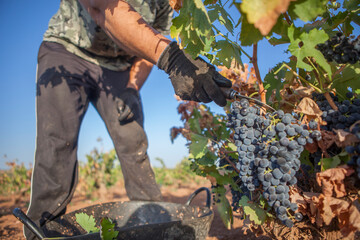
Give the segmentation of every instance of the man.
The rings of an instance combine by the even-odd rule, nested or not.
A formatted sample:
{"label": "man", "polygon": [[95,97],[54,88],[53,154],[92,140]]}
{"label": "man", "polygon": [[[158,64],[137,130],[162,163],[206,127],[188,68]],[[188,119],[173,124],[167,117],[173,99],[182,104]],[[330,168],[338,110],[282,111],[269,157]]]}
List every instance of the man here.
{"label": "man", "polygon": [[[143,125],[143,116],[141,102],[138,92],[145,81],[154,64],[169,74],[176,94],[183,99],[205,102],[214,101],[223,107],[227,101],[218,86],[231,87],[231,83],[216,72],[215,68],[200,59],[193,60],[180,49],[176,43],[172,42],[161,34],[167,34],[171,23],[172,10],[166,0],[128,0],[128,2],[116,0],[62,0],[58,11],[51,19],[38,55],[37,90],[36,104],[37,108],[37,141],[33,174],[30,205],[27,215],[40,226],[60,215],[64,214],[74,192],[77,181],[77,144],[80,125],[89,103],[92,103],[104,121],[112,139],[123,170],[126,191],[130,200],[141,200],[158,201],[162,200],[160,189],[156,184],[147,153],[148,144]],[[34,235],[26,228],[25,233],[27,239],[34,239]]]}

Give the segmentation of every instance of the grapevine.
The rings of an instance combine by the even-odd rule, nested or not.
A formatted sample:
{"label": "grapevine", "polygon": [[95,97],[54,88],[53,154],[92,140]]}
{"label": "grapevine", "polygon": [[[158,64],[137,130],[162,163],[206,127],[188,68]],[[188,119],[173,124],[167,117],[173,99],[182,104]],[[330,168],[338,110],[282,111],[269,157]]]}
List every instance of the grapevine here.
{"label": "grapevine", "polygon": [[[276,1],[245,0],[231,3],[221,1],[177,0],[179,14],[173,21],[171,36],[178,40],[183,48],[193,56],[203,55],[209,62],[218,66],[222,75],[233,81],[233,89],[244,95],[258,99],[274,108],[276,112],[267,112],[243,99],[231,100],[224,109],[225,114],[214,114],[207,105],[183,101],[178,108],[185,126],[172,129],[172,140],[181,134],[188,140],[192,171],[211,180],[214,201],[226,226],[230,227],[234,213],[250,220],[250,228],[280,239],[292,238],[290,235],[275,235],[277,226],[298,229],[287,232],[301,231],[297,227],[300,223],[317,230],[318,238],[324,237],[332,231],[330,224],[336,221],[336,228],[343,237],[353,237],[360,227],[354,219],[360,217],[360,208],[355,204],[359,201],[360,153],[360,39],[358,33],[360,5],[356,0],[334,1],[285,1],[280,4]],[[261,79],[261,66],[258,62],[258,53],[264,40],[274,46],[286,45],[288,56],[283,61],[278,63]],[[229,12],[227,3],[236,9],[241,16],[237,19]],[[248,46],[252,47],[252,56],[246,51]],[[245,59],[251,64],[243,63]]]}

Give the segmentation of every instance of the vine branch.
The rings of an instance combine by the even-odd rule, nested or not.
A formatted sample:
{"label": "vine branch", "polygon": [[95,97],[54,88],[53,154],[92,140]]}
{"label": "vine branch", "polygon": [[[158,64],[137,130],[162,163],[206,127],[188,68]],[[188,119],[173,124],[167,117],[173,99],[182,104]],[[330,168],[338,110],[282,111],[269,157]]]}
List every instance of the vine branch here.
{"label": "vine branch", "polygon": [[285,12],[283,14],[286,20],[286,21],[290,26],[292,24],[292,20],[291,22],[289,15]]}
{"label": "vine branch", "polygon": [[251,58],[255,71],[256,79],[257,79],[259,87],[259,93],[261,97],[261,101],[266,104],[266,97],[264,88],[263,83],[261,79],[260,73],[257,60],[257,43],[253,44],[253,55],[252,60]]}

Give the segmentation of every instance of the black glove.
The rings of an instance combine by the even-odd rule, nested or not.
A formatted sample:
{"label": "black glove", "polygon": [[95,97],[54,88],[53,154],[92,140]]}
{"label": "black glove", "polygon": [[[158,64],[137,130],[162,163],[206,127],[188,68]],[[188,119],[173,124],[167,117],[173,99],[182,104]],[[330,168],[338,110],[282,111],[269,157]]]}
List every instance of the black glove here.
{"label": "black glove", "polygon": [[211,64],[209,64],[200,58],[192,59],[192,57],[180,50],[176,42],[173,42],[169,44],[160,57],[158,61],[157,66],[169,74],[175,92],[181,99],[207,103],[212,101],[221,106],[226,106],[226,99],[219,87],[225,87],[230,88],[232,85],[231,81],[220,75]]}
{"label": "black glove", "polygon": [[138,114],[141,110],[141,106],[140,99],[138,91],[133,88],[126,88],[121,94],[120,98],[117,102],[118,117],[119,123],[124,124],[133,121],[138,118]]}

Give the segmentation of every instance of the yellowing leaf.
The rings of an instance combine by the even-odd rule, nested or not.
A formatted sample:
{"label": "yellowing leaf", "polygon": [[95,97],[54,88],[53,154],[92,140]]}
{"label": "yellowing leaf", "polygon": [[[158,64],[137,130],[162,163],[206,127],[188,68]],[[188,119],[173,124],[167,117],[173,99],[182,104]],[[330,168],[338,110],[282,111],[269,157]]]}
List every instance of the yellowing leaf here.
{"label": "yellowing leaf", "polygon": [[275,25],[280,14],[285,13],[288,8],[291,0],[244,0],[241,6],[241,10],[247,14],[247,18],[248,22],[255,25],[255,27],[259,29],[262,35],[267,35],[271,30],[274,25]]}

